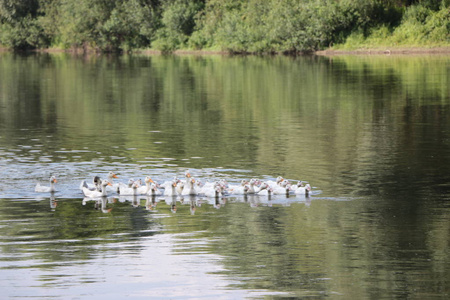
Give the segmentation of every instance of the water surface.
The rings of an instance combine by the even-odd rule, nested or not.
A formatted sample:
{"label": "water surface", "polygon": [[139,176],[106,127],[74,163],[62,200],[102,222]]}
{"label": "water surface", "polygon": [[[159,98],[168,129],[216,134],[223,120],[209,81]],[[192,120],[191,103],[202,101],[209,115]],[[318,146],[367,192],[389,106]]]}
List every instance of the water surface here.
{"label": "water surface", "polygon": [[[65,54],[43,54],[21,55],[1,53],[0,61],[0,287],[7,298],[134,298],[211,299],[300,297],[318,299],[447,299],[449,294],[450,154],[450,58],[446,56],[255,57],[229,56],[73,56]],[[149,176],[161,182],[183,174],[188,169],[202,182],[225,179],[234,184],[245,178],[272,180],[277,176],[310,182],[314,189],[311,196],[240,197],[234,196],[217,199],[200,197],[177,199],[111,196],[99,201],[84,199],[78,188],[80,181],[113,171],[119,175],[119,182]],[[54,195],[34,193],[36,182],[46,183],[50,175],[57,175],[58,190]]]}

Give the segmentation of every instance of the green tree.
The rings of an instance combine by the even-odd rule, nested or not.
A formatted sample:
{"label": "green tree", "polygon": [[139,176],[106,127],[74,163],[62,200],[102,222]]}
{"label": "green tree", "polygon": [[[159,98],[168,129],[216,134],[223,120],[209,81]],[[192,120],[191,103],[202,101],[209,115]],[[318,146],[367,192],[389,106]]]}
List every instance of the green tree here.
{"label": "green tree", "polygon": [[295,52],[321,49],[337,43],[342,43],[357,36],[364,40],[372,36],[381,36],[385,38],[394,35],[396,44],[435,41],[448,41],[449,28],[447,19],[450,0],[282,0],[98,0],[0,0],[0,44],[15,49],[24,49],[53,46],[68,48],[88,48],[100,51],[124,51],[151,46],[162,51],[170,51],[188,47],[196,49],[212,48],[235,52]]}
{"label": "green tree", "polygon": [[45,46],[47,41],[40,26],[36,20],[36,18],[39,12],[39,0],[2,0],[0,3],[0,43],[14,49],[26,49]]}
{"label": "green tree", "polygon": [[155,30],[157,17],[155,12],[149,4],[138,0],[129,0],[117,4],[117,6],[113,9],[109,18],[102,27],[103,35],[103,44],[114,49],[127,50],[131,50],[135,48],[145,47],[149,45]]}
{"label": "green tree", "polygon": [[187,45],[187,42],[190,36],[193,32],[195,28],[197,15],[204,9],[205,4],[203,0],[196,0],[192,1],[188,0],[163,0],[161,3],[161,23],[156,35],[156,39],[152,45],[158,49],[165,51],[172,51],[176,49]]}
{"label": "green tree", "polygon": [[61,41],[65,47],[90,47],[104,51],[114,51],[129,50],[138,47],[144,47],[148,45],[151,38],[152,38],[156,22],[155,10],[150,0],[128,0],[124,1],[116,0],[81,0],[79,1],[66,1],[61,4],[60,9],[61,21],[59,31],[61,35]]}

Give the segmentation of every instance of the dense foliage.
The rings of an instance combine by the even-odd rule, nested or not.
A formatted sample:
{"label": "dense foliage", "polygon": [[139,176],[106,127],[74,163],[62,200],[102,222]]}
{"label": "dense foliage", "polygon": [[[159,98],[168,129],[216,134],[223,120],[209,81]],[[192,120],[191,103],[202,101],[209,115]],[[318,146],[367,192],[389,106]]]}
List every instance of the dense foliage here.
{"label": "dense foliage", "polygon": [[337,44],[350,46],[379,45],[448,45],[450,41],[450,0],[308,0],[83,0],[0,0],[0,44],[15,49],[45,48],[49,47],[93,49],[100,51],[127,51],[136,49],[151,48],[167,51],[179,49],[211,49],[235,52],[292,52],[318,50]]}

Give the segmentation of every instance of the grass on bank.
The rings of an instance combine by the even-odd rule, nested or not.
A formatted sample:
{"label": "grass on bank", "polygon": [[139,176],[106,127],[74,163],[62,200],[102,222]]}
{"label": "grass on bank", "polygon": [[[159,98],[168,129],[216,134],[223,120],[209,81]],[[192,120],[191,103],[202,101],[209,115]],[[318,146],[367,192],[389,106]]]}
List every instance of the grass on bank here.
{"label": "grass on bank", "polygon": [[400,25],[396,27],[391,27],[384,25],[374,28],[366,35],[362,32],[357,30],[350,34],[342,44],[335,45],[332,49],[339,50],[373,49],[382,48],[425,48],[450,47],[450,8],[443,8],[436,12],[432,12],[424,6],[417,5],[407,9]]}

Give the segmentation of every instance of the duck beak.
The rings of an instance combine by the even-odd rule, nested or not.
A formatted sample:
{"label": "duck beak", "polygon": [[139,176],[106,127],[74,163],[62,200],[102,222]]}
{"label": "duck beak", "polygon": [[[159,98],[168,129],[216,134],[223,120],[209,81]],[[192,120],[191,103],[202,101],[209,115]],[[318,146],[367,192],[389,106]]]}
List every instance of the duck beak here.
{"label": "duck beak", "polygon": [[55,178],[53,181],[53,183],[57,183],[57,179]]}
{"label": "duck beak", "polygon": [[109,186],[113,186],[112,185],[109,181],[108,184]]}
{"label": "duck beak", "polygon": [[186,177],[190,178],[191,176],[191,174],[189,173],[185,175],[187,176]]}
{"label": "duck beak", "polygon": [[112,177],[114,178],[118,178],[119,177],[115,174],[114,173]]}

